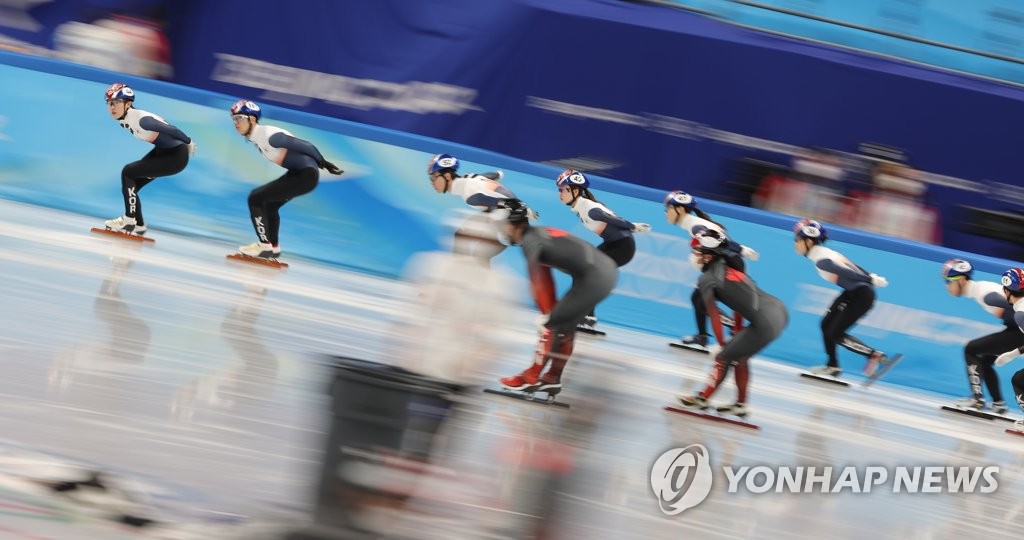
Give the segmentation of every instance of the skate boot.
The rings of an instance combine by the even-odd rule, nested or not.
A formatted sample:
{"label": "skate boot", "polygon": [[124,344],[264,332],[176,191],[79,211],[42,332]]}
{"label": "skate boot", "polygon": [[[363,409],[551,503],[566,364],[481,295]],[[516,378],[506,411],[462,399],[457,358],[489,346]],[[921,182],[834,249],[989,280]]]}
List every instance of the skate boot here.
{"label": "skate boot", "polygon": [[544,392],[552,397],[560,393],[562,386],[560,381],[560,377],[554,377],[546,374],[540,378],[539,383],[536,389],[537,392]]}
{"label": "skate boot", "polygon": [[280,248],[267,243],[254,242],[255,243],[239,247],[238,251],[243,255],[254,258],[271,259],[277,259],[281,254]]}
{"label": "skate boot", "polygon": [[147,226],[138,224],[135,218],[124,216],[119,217],[103,222],[108,230],[130,234],[144,235],[147,230]]}
{"label": "skate boot", "polygon": [[596,316],[588,316],[584,320],[584,321],[577,326],[577,330],[585,332],[592,332],[596,331],[596,326],[597,320]]}
{"label": "skate boot", "polygon": [[748,416],[748,411],[744,403],[736,403],[728,405],[720,406],[716,409],[718,413],[728,415],[734,415],[742,418]]}
{"label": "skate boot", "polygon": [[[956,401],[953,406],[963,409],[971,409],[979,411],[984,410],[985,402],[981,396],[970,396]],[[1003,411],[1007,410],[1004,402],[1003,404]]]}
{"label": "skate boot", "polygon": [[1021,433],[1024,434],[1024,419],[1017,419],[1014,423],[1014,425],[1012,429]]}
{"label": "skate boot", "polygon": [[832,366],[826,365],[813,368],[809,371],[814,375],[838,378],[842,373],[841,369],[837,366]]}
{"label": "skate boot", "polygon": [[539,379],[538,375],[542,366],[535,365],[522,372],[520,374],[500,379],[499,382],[506,388],[510,390],[529,392],[535,391],[539,385]]}
{"label": "skate boot", "polygon": [[681,343],[686,347],[694,350],[698,350],[706,352],[709,352],[708,343],[708,334],[699,334],[692,336],[686,336],[681,339]]}
{"label": "skate boot", "polygon": [[883,353],[877,350],[868,357],[868,360],[863,370],[864,375],[869,377],[875,374],[878,368],[889,362],[889,358]]}
{"label": "skate boot", "polygon": [[1009,409],[1004,401],[996,401],[992,403],[991,410],[992,413],[1000,415],[1006,415]]}
{"label": "skate boot", "polygon": [[709,408],[709,404],[706,398],[699,395],[693,396],[678,396],[677,401],[685,407],[703,410]]}

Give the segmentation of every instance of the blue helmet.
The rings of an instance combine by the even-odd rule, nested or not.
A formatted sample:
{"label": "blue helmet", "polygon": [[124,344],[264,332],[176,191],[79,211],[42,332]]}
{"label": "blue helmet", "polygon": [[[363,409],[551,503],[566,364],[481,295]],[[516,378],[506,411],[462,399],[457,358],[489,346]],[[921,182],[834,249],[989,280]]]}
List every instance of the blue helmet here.
{"label": "blue helmet", "polygon": [[815,220],[804,218],[799,221],[794,225],[793,230],[797,238],[809,238],[818,242],[822,242],[828,239],[828,233],[821,223]]}
{"label": "blue helmet", "polygon": [[230,110],[231,115],[244,115],[254,117],[257,121],[261,119],[261,109],[257,104],[252,101],[246,100],[239,100],[233,104]]}
{"label": "blue helmet", "polygon": [[432,174],[438,172],[450,169],[455,172],[457,172],[461,162],[453,155],[445,153],[433,155],[428,164],[428,174]]}
{"label": "blue helmet", "polygon": [[950,281],[964,277],[969,280],[972,279],[973,267],[968,261],[961,259],[950,259],[944,263],[941,272],[944,279]]}
{"label": "blue helmet", "polygon": [[578,171],[571,169],[566,169],[558,176],[556,182],[557,186],[561,187],[565,186],[574,187],[585,189],[589,188],[590,182],[584,174]]}
{"label": "blue helmet", "polygon": [[1018,268],[1011,268],[1003,273],[1001,279],[1001,283],[1005,289],[1019,293],[1024,291],[1024,269]]}
{"label": "blue helmet", "polygon": [[697,206],[697,200],[690,195],[682,191],[676,191],[669,192],[664,201],[665,206],[683,207],[688,211],[695,209]]}
{"label": "blue helmet", "polygon": [[114,83],[105,91],[105,100],[108,102],[116,99],[134,102],[135,94],[132,88],[123,83]]}

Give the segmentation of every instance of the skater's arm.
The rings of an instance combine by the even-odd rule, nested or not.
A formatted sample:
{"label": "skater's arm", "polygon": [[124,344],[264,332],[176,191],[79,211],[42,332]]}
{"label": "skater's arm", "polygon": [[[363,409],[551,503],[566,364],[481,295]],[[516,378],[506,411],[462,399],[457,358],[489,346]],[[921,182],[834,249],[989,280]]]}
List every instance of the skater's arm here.
{"label": "skater's arm", "polygon": [[832,259],[823,259],[816,261],[816,267],[823,271],[836,275],[838,279],[844,279],[856,282],[871,283],[871,277],[858,269],[850,268],[846,266],[837,264]]}
{"label": "skater's arm", "polygon": [[162,122],[151,116],[143,116],[139,121],[139,126],[143,129],[167,135],[186,144],[190,144],[193,140],[178,128],[172,125]]}
{"label": "skater's arm", "polygon": [[633,230],[635,226],[631,222],[609,213],[600,208],[590,208],[588,215],[589,218],[596,221],[600,221],[617,228],[627,230]]}
{"label": "skater's arm", "polygon": [[489,211],[495,208],[499,201],[506,200],[506,197],[485,193],[475,193],[466,198],[466,203],[471,206],[483,208]]}
{"label": "skater's arm", "polygon": [[705,305],[717,343],[724,346],[725,342],[724,333],[720,311],[718,310],[715,292],[716,288],[723,282],[723,273],[721,265],[719,268],[712,269],[703,273],[698,281],[697,286],[701,298]]}
{"label": "skater's arm", "polygon": [[269,137],[268,141],[270,145],[279,148],[284,148],[291,152],[298,152],[309,156],[319,163],[325,161],[325,158],[315,146],[307,141],[282,133],[275,133]]}
{"label": "skater's arm", "polygon": [[712,325],[712,329],[718,344],[723,345],[726,343],[723,327],[721,320],[721,315],[718,309],[716,301],[713,294],[709,296],[704,296],[703,298],[708,316]]}
{"label": "skater's arm", "polygon": [[738,334],[743,328],[744,322],[743,315],[737,311],[734,310],[733,315],[734,324],[733,327],[733,335]]}

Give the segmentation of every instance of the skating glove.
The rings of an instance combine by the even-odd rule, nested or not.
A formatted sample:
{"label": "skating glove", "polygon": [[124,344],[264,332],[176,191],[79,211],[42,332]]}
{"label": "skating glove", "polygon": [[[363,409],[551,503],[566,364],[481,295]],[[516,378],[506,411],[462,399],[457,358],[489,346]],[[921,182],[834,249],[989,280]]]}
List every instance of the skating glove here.
{"label": "skating glove", "polygon": [[329,173],[333,175],[341,175],[344,171],[332,163],[326,160],[323,160],[317,163],[318,167],[325,170]]}
{"label": "skating glove", "polygon": [[1014,350],[1000,354],[996,359],[994,363],[997,366],[1002,366],[1020,356],[1020,352],[1015,349]]}
{"label": "skating glove", "polygon": [[741,246],[740,254],[744,258],[748,259],[752,261],[757,261],[759,258],[759,253],[753,249],[746,246]]}
{"label": "skating glove", "polygon": [[722,345],[716,343],[708,347],[708,352],[711,359],[714,360],[723,349]]}
{"label": "skating glove", "polygon": [[487,172],[480,175],[492,180],[499,181],[504,177],[503,171],[499,170],[494,172]]}
{"label": "skating glove", "polygon": [[536,211],[528,207],[527,211],[527,215],[529,220],[533,221],[537,221],[539,218],[539,212]]}
{"label": "skating glove", "polygon": [[188,152],[190,156],[194,155],[198,148],[195,142],[193,141],[188,144]]}
{"label": "skating glove", "polygon": [[870,274],[871,282],[874,286],[883,288],[888,286],[888,281],[882,276],[873,273]]}
{"label": "skating glove", "polygon": [[640,233],[645,233],[651,231],[651,225],[646,223],[634,223],[633,232]]}

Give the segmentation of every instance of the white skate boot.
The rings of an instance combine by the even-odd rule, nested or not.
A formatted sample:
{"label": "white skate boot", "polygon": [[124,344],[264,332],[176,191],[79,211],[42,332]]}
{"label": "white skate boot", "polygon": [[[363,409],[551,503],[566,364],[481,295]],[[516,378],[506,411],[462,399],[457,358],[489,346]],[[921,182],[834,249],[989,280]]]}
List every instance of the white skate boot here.
{"label": "white skate boot", "polygon": [[238,251],[243,255],[254,258],[269,259],[276,259],[280,257],[281,251],[279,247],[275,247],[268,243],[256,242],[248,245],[239,247]]}
{"label": "white skate boot", "polygon": [[[979,397],[970,396],[965,398],[959,399],[953,405],[962,409],[973,409],[979,411],[983,410],[985,406],[985,400]],[[1005,411],[1005,402],[1003,407]]]}
{"label": "white skate boot", "polygon": [[830,366],[826,365],[813,368],[809,372],[815,375],[838,378],[842,374],[841,368],[834,366]]}
{"label": "white skate boot", "polygon": [[146,225],[137,225],[136,219],[125,216],[120,216],[120,217],[105,221],[104,223],[107,229],[118,232],[130,234],[144,235],[147,230]]}

